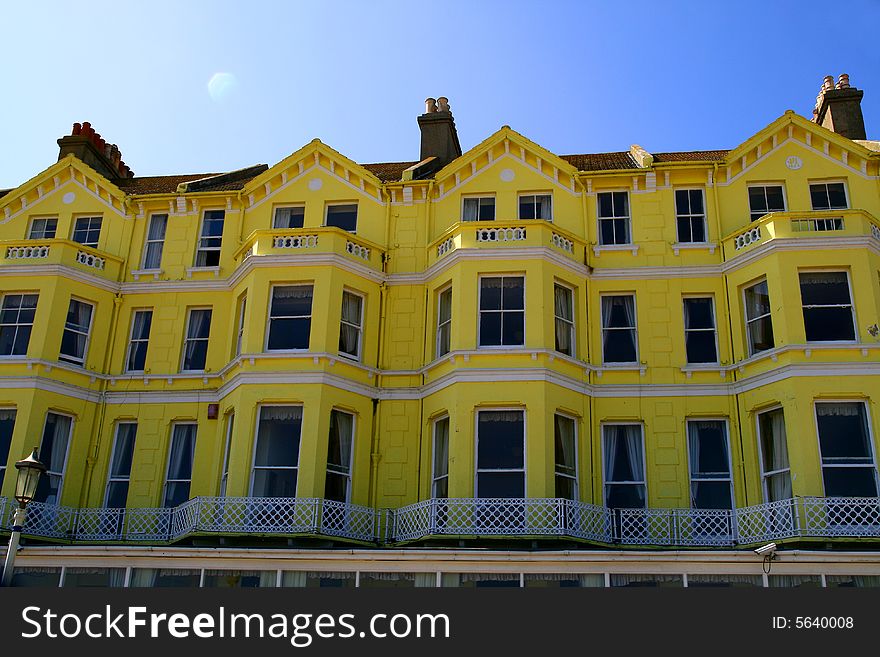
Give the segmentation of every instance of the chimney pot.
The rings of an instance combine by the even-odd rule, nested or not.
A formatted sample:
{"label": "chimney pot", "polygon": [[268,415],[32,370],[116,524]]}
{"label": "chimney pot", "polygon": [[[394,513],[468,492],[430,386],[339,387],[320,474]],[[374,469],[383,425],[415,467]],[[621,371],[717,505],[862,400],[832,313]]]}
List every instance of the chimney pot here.
{"label": "chimney pot", "polygon": [[94,132],[89,122],[83,122],[81,132],[82,136],[90,137]]}
{"label": "chimney pot", "polygon": [[79,123],[74,123],[73,126],[71,134],[72,136],[76,136],[81,134],[82,128],[81,124]]}
{"label": "chimney pot", "polygon": [[849,75],[844,73],[839,76],[838,82],[836,86],[837,89],[841,89],[850,88]]}
{"label": "chimney pot", "polygon": [[824,77],[823,82],[822,89],[823,93],[825,91],[832,90],[834,87],[834,80],[833,76],[829,75]]}
{"label": "chimney pot", "polygon": [[450,111],[450,109],[447,98],[442,96],[437,99],[438,107],[438,111],[445,112]]}
{"label": "chimney pot", "polygon": [[436,102],[437,101],[433,98],[428,97],[425,101],[425,113],[427,114],[432,113],[437,111]]}

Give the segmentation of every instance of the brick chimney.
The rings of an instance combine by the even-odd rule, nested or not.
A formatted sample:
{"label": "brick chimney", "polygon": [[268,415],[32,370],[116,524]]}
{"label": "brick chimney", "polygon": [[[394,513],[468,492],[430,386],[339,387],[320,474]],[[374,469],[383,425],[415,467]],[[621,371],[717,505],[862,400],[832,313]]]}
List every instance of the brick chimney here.
{"label": "brick chimney", "polygon": [[435,100],[431,98],[426,99],[426,112],[417,118],[421,133],[421,140],[420,161],[430,158],[434,158],[431,169],[435,172],[462,154],[461,148],[447,97],[441,97]]}
{"label": "brick chimney", "polygon": [[122,161],[120,152],[116,144],[109,144],[92,128],[90,122],[74,123],[71,134],[56,140],[60,148],[59,155],[59,160],[71,154],[79,159],[109,179],[132,178],[134,174],[128,166]]}
{"label": "brick chimney", "polygon": [[853,140],[863,140],[867,139],[863,116],[860,104],[863,96],[863,91],[850,86],[848,74],[841,74],[835,86],[833,76],[825,76],[813,113],[813,121],[843,136]]}

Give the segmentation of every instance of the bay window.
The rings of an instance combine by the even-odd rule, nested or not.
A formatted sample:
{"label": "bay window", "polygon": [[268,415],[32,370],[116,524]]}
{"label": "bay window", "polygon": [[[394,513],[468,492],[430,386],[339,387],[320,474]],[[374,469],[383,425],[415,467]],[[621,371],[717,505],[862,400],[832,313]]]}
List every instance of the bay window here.
{"label": "bay window", "polygon": [[260,406],[258,428],[254,453],[251,487],[251,495],[257,497],[296,497],[302,423],[302,406]]}

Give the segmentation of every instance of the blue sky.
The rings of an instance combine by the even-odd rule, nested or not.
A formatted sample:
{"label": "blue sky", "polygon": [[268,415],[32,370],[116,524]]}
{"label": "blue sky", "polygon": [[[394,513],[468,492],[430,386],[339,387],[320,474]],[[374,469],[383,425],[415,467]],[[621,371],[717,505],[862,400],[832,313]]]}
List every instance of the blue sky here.
{"label": "blue sky", "polygon": [[6,128],[0,168],[0,188],[15,187],[57,160],[56,139],[69,132],[72,122],[88,120],[107,140],[118,144],[126,162],[139,175],[224,171],[257,163],[273,164],[316,136],[360,163],[417,159],[420,139],[416,119],[427,97],[448,96],[465,150],[506,124],[558,154],[625,150],[634,142],[651,151],[732,148],[790,108],[809,117],[823,75],[849,72],[853,85],[865,91],[863,107],[869,137],[880,138],[880,52],[868,32],[880,23],[880,0],[723,3],[691,2],[458,2],[272,2],[257,0],[246,2],[81,2],[15,2],[3,7],[5,28],[0,43],[1,117]]}

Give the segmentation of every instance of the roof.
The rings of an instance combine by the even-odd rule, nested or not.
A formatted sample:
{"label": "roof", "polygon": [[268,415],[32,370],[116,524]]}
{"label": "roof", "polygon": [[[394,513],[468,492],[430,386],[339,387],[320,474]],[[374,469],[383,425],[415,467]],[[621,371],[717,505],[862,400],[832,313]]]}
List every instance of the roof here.
{"label": "roof", "polygon": [[112,181],[125,193],[133,195],[144,194],[168,194],[177,192],[178,185],[217,176],[225,176],[222,180],[213,186],[207,181],[199,187],[199,191],[234,191],[242,189],[246,183],[261,173],[266,168],[253,167],[253,171],[247,172],[252,175],[237,176],[235,180],[228,180],[225,173],[208,173],[139,177],[120,179]]}
{"label": "roof", "polygon": [[727,150],[708,150],[706,151],[693,151],[681,152],[659,153],[652,153],[655,163],[674,162],[714,161],[723,161],[731,151]]}
{"label": "roof", "polygon": [[586,154],[563,155],[559,157],[565,161],[571,164],[579,171],[595,171],[617,169],[632,169],[639,168],[638,165],[628,152],[612,152],[610,153]]}
{"label": "roof", "polygon": [[7,189],[5,190],[0,190],[0,198],[1,198],[12,191],[14,190],[10,189]]}
{"label": "roof", "polygon": [[395,182],[401,180],[403,171],[418,163],[418,161],[413,161],[409,162],[399,162],[383,163],[363,164],[361,166],[375,175],[383,182]]}

